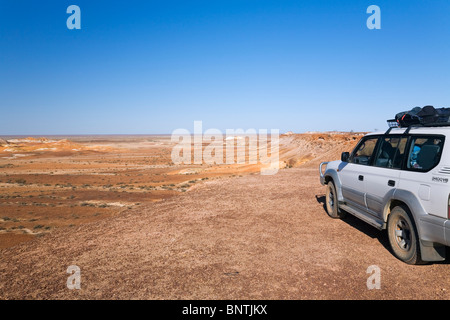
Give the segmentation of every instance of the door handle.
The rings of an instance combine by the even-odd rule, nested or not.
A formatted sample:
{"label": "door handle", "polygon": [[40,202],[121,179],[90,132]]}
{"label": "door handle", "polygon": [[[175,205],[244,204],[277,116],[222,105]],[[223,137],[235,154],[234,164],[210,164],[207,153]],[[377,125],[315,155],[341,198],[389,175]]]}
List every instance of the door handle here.
{"label": "door handle", "polygon": [[395,181],[393,180],[389,180],[388,182],[388,186],[394,187],[395,185]]}
{"label": "door handle", "polygon": [[359,181],[363,181],[364,180],[364,176],[363,175],[359,175],[358,178]]}

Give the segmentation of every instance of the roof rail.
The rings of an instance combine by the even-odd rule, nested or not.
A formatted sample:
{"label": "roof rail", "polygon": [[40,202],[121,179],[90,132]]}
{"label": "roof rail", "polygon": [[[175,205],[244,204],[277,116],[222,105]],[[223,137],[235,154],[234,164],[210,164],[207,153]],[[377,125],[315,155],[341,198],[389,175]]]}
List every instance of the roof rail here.
{"label": "roof rail", "polygon": [[408,126],[404,133],[405,134],[409,134],[409,131],[414,127],[422,127],[422,125],[410,125],[412,126]]}
{"label": "roof rail", "polygon": [[412,124],[406,127],[404,126],[399,126],[401,125],[395,126],[396,125],[392,122],[395,120],[388,120],[389,128],[385,133],[385,134],[389,134],[393,127],[394,129],[395,127],[402,128],[406,128],[404,134],[408,134],[410,130],[414,128],[427,127],[448,127],[450,126],[450,122],[440,122],[428,123],[424,123]]}
{"label": "roof rail", "polygon": [[436,122],[434,123],[424,124],[420,124],[424,127],[441,127],[450,126],[450,122]]}

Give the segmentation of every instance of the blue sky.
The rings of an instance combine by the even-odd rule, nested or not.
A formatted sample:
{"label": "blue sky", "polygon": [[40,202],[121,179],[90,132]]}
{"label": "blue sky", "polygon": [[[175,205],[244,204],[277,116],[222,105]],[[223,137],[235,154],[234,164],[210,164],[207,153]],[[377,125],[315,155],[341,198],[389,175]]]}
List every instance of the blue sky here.
{"label": "blue sky", "polygon": [[[193,131],[194,120],[203,120],[203,129],[276,129],[295,132],[341,130],[370,131],[387,128],[386,121],[398,112],[416,106],[432,105],[450,107],[450,1],[325,1],[243,0],[175,1],[171,0],[151,1],[42,1],[0,0],[0,135],[88,134],[146,134],[169,133],[180,127]],[[81,30],[70,30],[66,27],[67,7],[74,4],[81,8]],[[381,12],[381,30],[369,30],[366,25],[368,5],[379,5]]]}

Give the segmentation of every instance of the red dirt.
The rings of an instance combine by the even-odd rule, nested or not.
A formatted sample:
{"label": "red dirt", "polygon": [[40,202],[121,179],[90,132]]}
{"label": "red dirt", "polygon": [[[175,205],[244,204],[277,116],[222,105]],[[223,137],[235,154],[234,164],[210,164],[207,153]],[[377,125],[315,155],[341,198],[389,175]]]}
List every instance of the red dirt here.
{"label": "red dirt", "polygon": [[[271,177],[255,174],[201,181],[186,192],[155,202],[149,202],[98,220],[69,228],[62,227],[27,242],[0,250],[0,299],[449,299],[448,261],[422,266],[409,266],[396,259],[390,252],[386,235],[350,216],[343,220],[335,220],[328,217],[324,209],[324,189],[318,181],[318,160],[334,160],[340,151],[349,151],[356,141],[343,139],[337,143],[295,136],[290,144],[298,143],[297,153],[306,146],[312,160],[301,165],[295,160],[293,168],[281,170]],[[72,265],[77,265],[81,270],[81,290],[69,290],[66,285],[68,275],[65,270]],[[381,289],[367,289],[368,266],[377,265],[380,270]]]}

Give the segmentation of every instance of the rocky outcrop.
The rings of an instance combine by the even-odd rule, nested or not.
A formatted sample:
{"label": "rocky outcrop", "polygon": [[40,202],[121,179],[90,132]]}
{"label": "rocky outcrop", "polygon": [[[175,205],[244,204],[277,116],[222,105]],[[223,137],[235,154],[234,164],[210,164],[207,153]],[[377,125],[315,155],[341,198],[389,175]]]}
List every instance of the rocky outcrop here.
{"label": "rocky outcrop", "polygon": [[0,146],[7,145],[9,144],[7,140],[0,138]]}

